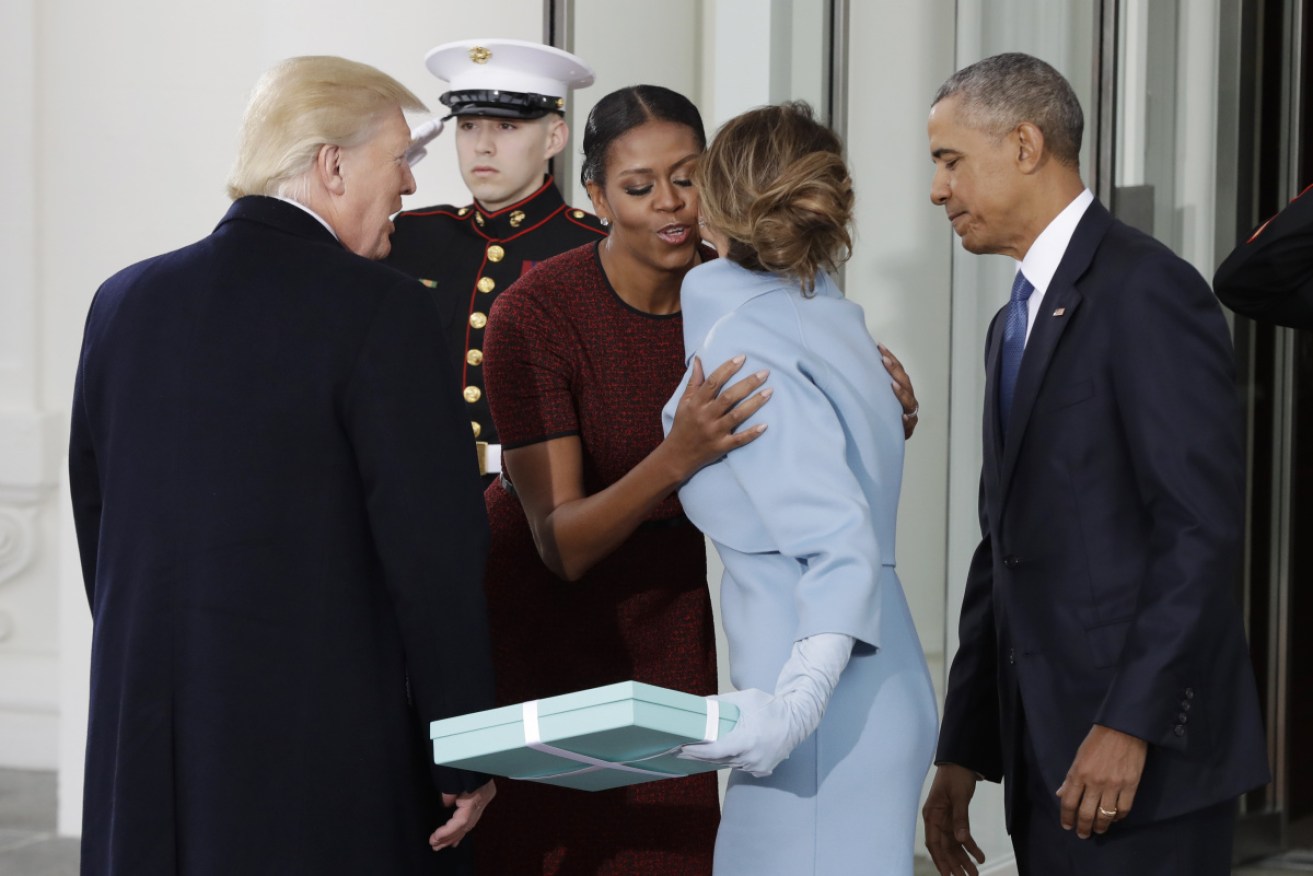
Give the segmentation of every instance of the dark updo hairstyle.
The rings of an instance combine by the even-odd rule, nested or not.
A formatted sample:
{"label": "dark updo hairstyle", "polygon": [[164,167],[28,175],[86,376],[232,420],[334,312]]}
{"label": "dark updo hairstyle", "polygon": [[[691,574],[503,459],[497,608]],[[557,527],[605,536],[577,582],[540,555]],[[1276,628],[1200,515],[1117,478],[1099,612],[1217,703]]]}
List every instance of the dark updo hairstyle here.
{"label": "dark updo hairstyle", "polygon": [[699,192],[701,214],[709,226],[729,238],[728,258],[751,270],[782,273],[800,280],[805,291],[813,292],[818,271],[834,269],[850,256],[852,243],[850,228],[854,203],[853,184],[842,155],[842,144],[835,133],[815,120],[811,107],[803,101],[753,109],[736,117],[721,127],[695,169],[694,179]]}
{"label": "dark updo hairstyle", "polygon": [[611,144],[629,131],[649,121],[664,121],[684,125],[692,131],[697,141],[699,151],[706,147],[706,134],[700,114],[695,105],[682,95],[665,87],[654,85],[634,85],[614,91],[601,99],[591,110],[586,124],[583,143],[584,163],[581,172],[581,181],[586,185],[591,182],[601,186],[605,186],[605,164]]}

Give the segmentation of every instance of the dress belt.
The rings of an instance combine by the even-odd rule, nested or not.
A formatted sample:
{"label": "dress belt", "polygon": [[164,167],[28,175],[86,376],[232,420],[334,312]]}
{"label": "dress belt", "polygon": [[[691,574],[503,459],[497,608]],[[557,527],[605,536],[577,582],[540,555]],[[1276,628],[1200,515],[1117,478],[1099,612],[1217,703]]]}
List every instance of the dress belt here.
{"label": "dress belt", "polygon": [[491,443],[483,441],[476,441],[476,449],[481,475],[498,474],[502,471],[501,460],[502,445],[498,443]]}

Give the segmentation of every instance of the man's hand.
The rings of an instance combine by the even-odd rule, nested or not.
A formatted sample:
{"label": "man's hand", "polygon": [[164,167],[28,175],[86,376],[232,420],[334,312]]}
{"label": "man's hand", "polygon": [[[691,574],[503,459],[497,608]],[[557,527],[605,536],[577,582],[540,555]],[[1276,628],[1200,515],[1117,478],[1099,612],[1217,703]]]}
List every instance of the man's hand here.
{"label": "man's hand", "polygon": [[442,796],[443,805],[456,810],[447,821],[432,834],[429,841],[434,851],[439,851],[444,848],[458,846],[461,841],[477,823],[483,812],[496,794],[494,781],[489,780],[486,784],[471,792],[465,792],[458,795],[445,793]]}
{"label": "man's hand", "polygon": [[954,764],[943,764],[938,767],[922,812],[926,836],[925,843],[940,876],[978,876],[977,864],[984,864],[985,856],[971,835],[968,814],[968,807],[978,781],[973,771]]}
{"label": "man's hand", "polygon": [[1089,838],[1092,833],[1104,834],[1111,824],[1127,817],[1131,810],[1146,759],[1147,743],[1142,739],[1099,725],[1094,725],[1079,749],[1064,782],[1057,792],[1061,802],[1061,822],[1064,829],[1075,829],[1081,839]]}
{"label": "man's hand", "polygon": [[884,345],[878,345],[884,366],[892,378],[891,386],[904,411],[902,416],[905,435],[905,440],[911,437],[919,421],[919,406],[910,379],[900,361]]}

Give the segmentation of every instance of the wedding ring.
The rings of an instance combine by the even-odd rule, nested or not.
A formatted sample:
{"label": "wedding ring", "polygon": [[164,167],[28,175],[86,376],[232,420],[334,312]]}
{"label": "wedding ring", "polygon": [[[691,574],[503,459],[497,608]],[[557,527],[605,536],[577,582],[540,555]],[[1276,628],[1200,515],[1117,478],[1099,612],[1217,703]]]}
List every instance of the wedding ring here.
{"label": "wedding ring", "polygon": [[1107,818],[1113,818],[1118,814],[1118,810],[1114,808],[1110,810],[1099,805],[1098,810],[1099,814]]}

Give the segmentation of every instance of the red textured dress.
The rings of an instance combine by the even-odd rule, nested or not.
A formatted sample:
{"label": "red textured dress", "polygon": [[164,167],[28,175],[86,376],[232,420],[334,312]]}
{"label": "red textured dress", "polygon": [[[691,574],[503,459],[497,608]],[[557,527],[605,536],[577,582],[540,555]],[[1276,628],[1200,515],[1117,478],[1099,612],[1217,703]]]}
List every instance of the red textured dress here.
{"label": "red textured dress", "polygon": [[[702,695],[716,693],[714,636],[702,536],[686,519],[674,494],[662,502],[638,531],[576,583],[555,577],[540,560],[518,499],[495,481],[485,493],[493,533],[486,583],[499,704],[508,704],[631,679]],[[602,269],[595,243],[542,262],[497,298],[488,327],[484,363],[493,416],[506,449],[575,434],[582,440],[585,489],[590,495],[615,482],[662,441],[661,409],[683,376],[682,315],[651,315],[629,307],[615,294]],[[473,833],[480,876],[710,874],[719,811],[715,774],[711,773],[595,793],[500,779],[497,796]]]}

